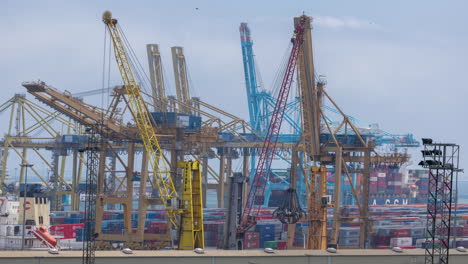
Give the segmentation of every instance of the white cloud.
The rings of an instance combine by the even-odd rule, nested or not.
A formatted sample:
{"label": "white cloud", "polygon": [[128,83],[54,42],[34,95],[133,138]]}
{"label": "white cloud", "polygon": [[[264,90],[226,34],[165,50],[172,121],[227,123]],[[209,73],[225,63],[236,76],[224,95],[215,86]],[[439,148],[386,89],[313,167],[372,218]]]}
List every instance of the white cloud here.
{"label": "white cloud", "polygon": [[313,16],[313,24],[322,27],[338,29],[381,29],[381,25],[374,22],[354,17],[345,17],[323,16]]}

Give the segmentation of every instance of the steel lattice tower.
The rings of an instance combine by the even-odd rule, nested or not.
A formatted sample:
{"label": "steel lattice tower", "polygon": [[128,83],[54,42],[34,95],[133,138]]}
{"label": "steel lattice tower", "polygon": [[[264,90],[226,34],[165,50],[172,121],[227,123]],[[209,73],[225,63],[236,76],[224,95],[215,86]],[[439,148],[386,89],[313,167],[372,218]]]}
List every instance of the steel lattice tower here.
{"label": "steel lattice tower", "polygon": [[461,170],[459,167],[459,145],[444,143],[433,143],[431,139],[423,139],[424,150],[422,150],[423,160],[418,164],[429,170],[429,190],[427,210],[426,245],[425,250],[425,263],[441,263],[446,264],[449,260],[451,218],[453,195],[453,179]]}
{"label": "steel lattice tower", "polygon": [[96,248],[95,244],[96,238],[95,226],[96,212],[96,198],[98,177],[99,157],[100,147],[102,143],[99,136],[95,132],[95,128],[87,128],[86,130],[88,138],[88,143],[85,150],[87,153],[87,164],[85,200],[84,232],[82,264],[95,264],[95,252]]}

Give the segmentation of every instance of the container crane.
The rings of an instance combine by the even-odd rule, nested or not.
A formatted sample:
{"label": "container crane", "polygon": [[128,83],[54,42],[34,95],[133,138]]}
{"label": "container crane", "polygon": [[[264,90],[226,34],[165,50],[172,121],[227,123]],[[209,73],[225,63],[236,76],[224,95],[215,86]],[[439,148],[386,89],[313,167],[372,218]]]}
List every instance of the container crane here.
{"label": "container crane", "polygon": [[269,176],[269,173],[272,161],[275,154],[275,150],[283,119],[291,86],[292,84],[295,70],[300,48],[303,42],[304,24],[300,23],[295,26],[294,36],[291,40],[293,45],[285,71],[277,101],[271,119],[258,162],[256,171],[253,180],[251,184],[242,214],[240,218],[240,223],[237,230],[237,236],[242,237],[244,233],[257,223],[256,222],[259,211],[261,205],[256,202],[256,197],[263,197],[265,189],[266,180]]}
{"label": "container crane", "polygon": [[[111,12],[107,11],[103,13],[103,21],[111,37],[114,49],[114,54],[124,85],[127,96],[127,105],[131,112],[140,133],[147,159],[151,166],[160,197],[163,202],[168,221],[175,227],[180,227],[179,238],[179,249],[184,249],[203,248],[203,223],[202,216],[203,212],[201,198],[201,182],[199,178],[199,172],[192,173],[191,170],[199,171],[198,163],[180,163],[181,167],[185,168],[183,183],[182,199],[179,206],[177,201],[179,197],[170,174],[167,163],[155,132],[154,121],[150,116],[148,109],[142,95],[131,64],[128,57],[126,47],[121,37],[122,33],[118,23],[117,19],[113,18]],[[180,221],[177,219],[180,215]],[[192,184],[189,183],[193,180]]]}

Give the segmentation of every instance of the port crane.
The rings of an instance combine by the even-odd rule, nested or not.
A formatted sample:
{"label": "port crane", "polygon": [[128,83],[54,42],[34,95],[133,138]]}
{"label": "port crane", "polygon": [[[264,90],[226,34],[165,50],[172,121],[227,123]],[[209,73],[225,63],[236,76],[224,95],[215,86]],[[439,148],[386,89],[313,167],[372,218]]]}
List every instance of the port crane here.
{"label": "port crane", "polygon": [[[256,66],[256,60],[253,49],[254,43],[252,37],[251,31],[247,23],[241,23],[239,29],[243,63],[245,84],[249,113],[249,119],[251,126],[265,136],[277,98],[274,97],[271,92],[263,89],[261,80],[259,70]],[[408,148],[419,147],[419,143],[412,134],[393,134],[378,128],[378,124],[369,124],[347,114],[346,118],[356,124],[362,136],[370,138],[375,142],[376,146],[388,148],[393,152],[398,148]],[[287,142],[296,143],[302,146],[303,130],[309,129],[302,124],[304,121],[309,119],[308,113],[302,113],[308,109],[302,106],[309,103],[304,101],[310,97],[303,97],[299,90],[297,95],[288,102],[284,117],[285,124],[291,132],[287,133],[281,133],[279,136],[279,142]],[[277,168],[271,168],[271,172],[272,177],[268,180],[266,189],[264,194],[263,207],[270,207],[278,203],[277,199],[272,199],[272,194],[276,191],[285,191],[297,183],[292,182],[293,178],[286,180],[284,175],[290,174],[288,170]],[[345,127],[340,125],[339,120],[343,114],[336,107],[323,104],[320,107],[331,128],[335,131],[335,134],[343,135],[347,133],[356,134],[351,130],[346,131]],[[294,169],[292,148],[289,148],[285,157],[282,153],[277,153],[278,158],[285,162],[292,169]],[[300,184],[295,187],[300,198],[302,206],[304,206],[308,192],[305,184]],[[255,171],[256,160],[258,155],[253,152],[250,158],[250,177],[253,178]],[[326,133],[326,129],[323,125],[320,141],[323,142],[332,140],[330,133]],[[296,178],[300,182],[306,182],[305,170],[297,170]],[[304,135],[309,135],[305,140],[310,141],[310,132],[305,131]],[[300,152],[304,154],[304,149],[300,147]],[[324,84],[324,80],[319,80],[318,83]],[[304,160],[303,155],[300,155],[302,160]],[[317,141],[317,137],[313,140]]]}
{"label": "port crane", "polygon": [[[368,218],[367,214],[368,202],[368,180],[370,163],[391,162],[401,163],[408,159],[406,155],[382,156],[373,151],[376,145],[395,142],[389,140],[383,141],[379,135],[384,133],[379,130],[364,130],[353,125],[356,119],[345,114],[325,91],[325,80],[316,78],[313,61],[311,30],[311,17],[302,16],[294,19],[295,27],[302,23],[305,25],[303,40],[297,59],[297,70],[298,96],[301,118],[299,129],[300,138],[296,144],[296,148],[292,148],[292,152],[300,152],[291,154],[291,174],[289,186],[295,188],[295,176],[302,174],[308,188],[307,197],[309,231],[307,246],[309,248],[322,249],[326,247],[326,209],[336,203],[334,207],[332,244],[337,244],[339,227],[341,222],[340,211],[340,203],[341,181],[342,175],[350,179],[351,169],[350,163],[360,163],[364,177],[357,192],[354,186],[352,191],[361,215],[361,236],[360,246],[364,247],[367,242],[367,234]],[[256,90],[256,79],[251,77],[255,72],[253,61],[252,43],[247,25],[241,24],[241,37],[247,92],[250,104],[260,105],[258,101],[261,97]],[[335,185],[332,204],[326,193],[326,166],[331,166],[335,172]],[[252,125],[259,124],[258,117],[259,108],[254,105],[249,105]],[[281,205],[278,216],[292,208],[288,192],[287,205]],[[292,244],[295,225],[290,225],[291,229],[288,228],[288,245]],[[333,120],[325,114],[325,111],[337,114],[341,121]],[[304,170],[302,166],[297,167],[299,160],[311,165],[308,170]],[[261,200],[264,193],[261,189],[255,199]],[[329,107],[323,104],[325,98],[333,105]],[[387,133],[387,138],[396,138],[400,135],[391,135]],[[410,147],[418,144],[411,141]],[[275,112],[273,112],[271,120],[274,120]],[[358,194],[362,196],[362,200],[357,198]],[[247,203],[244,211],[249,210]],[[281,100],[281,93],[277,100]],[[241,220],[246,221],[245,216]]]}
{"label": "port crane", "polygon": [[103,21],[111,37],[114,49],[114,54],[124,85],[125,91],[127,95],[127,104],[137,125],[148,161],[154,174],[160,197],[166,210],[167,219],[173,226],[180,229],[179,236],[179,249],[185,249],[204,248],[203,229],[203,212],[201,190],[200,167],[198,162],[180,162],[179,166],[184,168],[182,199],[179,204],[178,200],[179,196],[175,187],[173,180],[170,175],[169,166],[166,161],[155,131],[155,124],[151,116],[140,91],[140,87],[135,77],[133,70],[122,35],[117,19],[113,18],[111,12],[107,11],[103,15]]}
{"label": "port crane", "polygon": [[[247,231],[256,224],[261,202],[256,201],[257,197],[263,197],[267,180],[278,140],[278,136],[280,132],[282,123],[284,116],[290,90],[292,84],[297,61],[300,48],[303,42],[304,24],[300,23],[295,26],[294,35],[291,41],[293,45],[282,81],[280,90],[274,111],[266,134],[258,161],[256,171],[252,180],[244,206],[240,218],[240,222],[237,227],[236,234],[238,242],[241,241],[246,231]],[[234,235],[231,231],[230,236]]]}
{"label": "port crane", "polygon": [[[320,154],[320,112],[321,94],[315,90],[315,73],[313,68],[310,17],[302,16],[294,19],[295,33],[293,40],[293,47],[287,65],[278,97],[265,138],[264,144],[242,214],[237,232],[239,238],[256,223],[256,218],[261,204],[256,201],[259,197],[263,197],[266,181],[269,176],[270,168],[285,112],[289,93],[292,83],[296,66],[298,70],[297,77],[302,100],[302,122],[303,128],[301,140],[305,147],[305,151],[314,161]],[[322,166],[311,166],[310,171],[310,180],[307,181],[310,192],[308,196],[308,210],[310,214],[312,230],[316,233],[308,240],[320,245],[308,245],[308,247],[322,248],[326,243],[326,211],[327,203],[323,203],[321,198],[326,190],[326,168]],[[297,168],[299,161],[297,145],[293,150],[291,165],[291,186],[288,190],[284,202],[273,214],[284,223],[293,225],[303,217],[304,213],[297,200],[296,181]],[[243,22],[240,29],[246,82],[248,93],[249,101],[258,100],[256,88],[255,72],[251,47],[250,32]],[[250,102],[251,124],[260,128],[258,120],[258,109],[252,106],[259,106],[258,101]],[[288,233],[289,237],[295,230],[291,228]],[[323,82],[318,85],[323,86]]]}

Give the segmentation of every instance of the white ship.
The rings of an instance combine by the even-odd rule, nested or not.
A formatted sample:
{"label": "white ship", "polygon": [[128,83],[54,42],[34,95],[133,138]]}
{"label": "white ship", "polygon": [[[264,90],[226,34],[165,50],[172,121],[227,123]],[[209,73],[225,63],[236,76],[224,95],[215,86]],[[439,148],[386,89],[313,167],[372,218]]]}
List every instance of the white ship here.
{"label": "white ship", "polygon": [[[26,197],[26,199],[20,197],[18,201],[11,200],[6,198],[0,198],[0,249],[19,249],[23,248],[28,249],[43,249],[58,248],[58,244],[59,238],[52,237],[48,232],[48,228],[50,225],[50,203],[48,199],[44,197]],[[25,222],[24,231],[24,241],[23,238],[23,221]],[[23,209],[23,202],[25,202],[26,207]],[[23,219],[23,210],[25,213],[25,218]]]}

